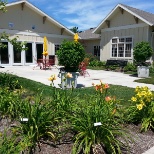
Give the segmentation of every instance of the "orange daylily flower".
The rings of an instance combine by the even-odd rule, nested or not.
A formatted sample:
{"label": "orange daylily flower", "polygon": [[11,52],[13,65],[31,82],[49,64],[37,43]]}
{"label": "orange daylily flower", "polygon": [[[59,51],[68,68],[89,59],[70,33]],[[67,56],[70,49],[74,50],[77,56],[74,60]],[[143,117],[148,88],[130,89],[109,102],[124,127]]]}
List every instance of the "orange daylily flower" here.
{"label": "orange daylily flower", "polygon": [[105,101],[109,102],[110,100],[111,102],[111,97],[110,96],[106,96],[105,99]]}
{"label": "orange daylily flower", "polygon": [[96,85],[95,88],[97,92],[99,90],[103,88],[102,87],[101,85]]}
{"label": "orange daylily flower", "polygon": [[108,89],[109,87],[108,83],[107,85],[106,83],[104,86],[105,89]]}

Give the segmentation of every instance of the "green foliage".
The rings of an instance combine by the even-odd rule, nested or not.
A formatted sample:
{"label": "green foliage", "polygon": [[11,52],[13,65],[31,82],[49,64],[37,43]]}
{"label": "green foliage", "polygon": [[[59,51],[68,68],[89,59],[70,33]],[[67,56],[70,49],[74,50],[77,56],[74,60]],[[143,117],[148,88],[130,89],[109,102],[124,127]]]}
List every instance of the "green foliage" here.
{"label": "green foliage", "polygon": [[135,95],[131,98],[132,103],[128,109],[127,117],[129,122],[137,123],[137,124],[141,123],[142,127],[141,128],[142,131],[146,131],[151,128],[152,129],[154,129],[154,97],[154,93],[151,92],[149,88],[145,86],[146,87],[136,87],[135,91]]}
{"label": "green foliage", "polygon": [[83,46],[78,42],[72,41],[68,41],[64,40],[61,45],[59,51],[58,49],[57,53],[59,64],[65,66],[65,70],[69,72],[74,72],[78,71],[79,64],[82,62],[85,56],[85,52]]}
{"label": "green foliage", "polygon": [[2,12],[6,12],[7,11],[6,8],[7,0],[0,0],[0,9]]}
{"label": "green foliage", "polygon": [[11,91],[7,88],[6,87],[4,88],[0,88],[0,114],[8,117],[12,119],[14,119],[18,117],[19,117],[20,108],[21,100],[20,94],[20,90],[17,90]]}
{"label": "green foliage", "polygon": [[27,101],[22,104],[22,110],[20,110],[20,117],[23,118],[28,118],[28,122],[23,122],[21,119],[21,126],[20,124],[19,129],[24,135],[28,136],[30,141],[33,146],[32,148],[35,148],[35,143],[37,143],[43,138],[47,138],[47,137],[51,140],[55,142],[56,137],[54,133],[56,133],[56,129],[58,129],[54,127],[57,122],[58,118],[56,119],[54,115],[53,110],[49,110],[51,107],[51,105],[52,104],[43,102],[41,96],[36,96],[36,98],[27,100]]}
{"label": "green foliage", "polygon": [[94,60],[98,60],[96,56],[95,56],[90,53],[88,53],[86,52],[85,56],[87,59],[88,57],[90,62]]}
{"label": "green foliage", "polygon": [[[17,127],[14,127],[10,136],[0,137],[0,153],[4,151],[8,146],[11,151],[26,151],[31,152],[34,147],[40,143],[41,140],[49,140],[55,143],[62,142],[62,139],[66,134],[71,132],[71,137],[72,135],[74,140],[73,153],[77,153],[80,152],[89,154],[94,149],[95,145],[101,145],[103,150],[109,153],[121,153],[121,148],[126,148],[128,140],[130,140],[129,136],[123,127],[123,119],[127,120],[127,122],[142,123],[142,130],[146,130],[154,126],[153,116],[154,110],[153,96],[150,91],[143,92],[141,97],[146,102],[146,106],[143,105],[140,111],[137,105],[141,104],[140,100],[131,103],[128,101],[134,94],[134,89],[115,85],[111,85],[109,89],[107,84],[102,83],[94,86],[96,88],[89,88],[65,90],[58,89],[54,87],[44,86],[42,84],[26,79],[12,76],[8,74],[1,74],[5,84],[0,82],[3,86],[0,90],[0,116],[5,117],[9,117],[16,120],[19,124]],[[35,97],[26,97],[28,94],[23,93],[23,89],[8,88],[7,80],[20,81],[17,83],[22,83],[22,86],[34,90],[35,94],[38,87],[41,87],[40,90],[45,89],[49,93],[40,93]],[[19,121],[20,118],[28,118],[28,122]],[[42,94],[45,96],[50,96],[50,100],[43,99]],[[99,127],[93,125],[98,122],[102,123]],[[129,109],[125,114],[124,109]],[[141,93],[135,95],[135,97],[141,95]]]}
{"label": "green foliage", "polygon": [[6,87],[10,89],[8,90],[21,89],[22,87],[20,83],[17,79],[18,78],[7,73],[0,73],[0,83],[1,87]]}
{"label": "green foliage", "polygon": [[[101,83],[100,85],[96,85],[96,87],[95,87],[97,91],[94,96],[91,97],[81,104],[78,104],[78,107],[74,107],[73,113],[70,118],[70,121],[74,131],[76,132],[74,138],[73,152],[71,153],[75,154],[81,152],[85,154],[89,154],[90,153],[94,146],[98,144],[103,145],[102,148],[106,153],[112,153],[114,154],[121,153],[121,147],[125,145],[119,140],[118,141],[117,134],[120,138],[120,135],[125,141],[126,139],[126,133],[122,127],[120,125],[121,121],[118,113],[120,109],[117,105],[119,101],[107,95],[107,85]],[[102,124],[98,126],[94,126],[95,123],[99,123]]]}
{"label": "green foliage", "polygon": [[74,27],[70,29],[72,32],[76,33],[80,32],[78,30],[78,27]]}
{"label": "green foliage", "polygon": [[[2,40],[6,40],[12,44],[18,51],[27,50],[26,46],[25,48],[26,42],[21,42],[17,41],[18,37],[16,37],[12,39],[9,38],[9,35],[4,32],[3,32],[0,37],[0,41]],[[5,45],[4,44],[0,42],[0,47],[0,48],[4,48],[7,46]]]}
{"label": "green foliage", "polygon": [[[17,132],[13,129],[6,129],[8,130],[3,130],[5,131],[1,133],[0,131],[0,153],[3,154],[18,154],[22,151],[26,151],[28,148],[29,146],[30,148],[31,144],[29,141],[28,137],[24,136],[21,136],[16,134]],[[9,134],[10,133],[12,134]]]}
{"label": "green foliage", "polygon": [[153,51],[149,43],[147,42],[142,42],[144,41],[141,42],[136,44],[136,46],[134,48],[133,54],[135,62],[138,64],[142,64],[141,65],[145,64],[146,59],[147,60],[152,56],[153,52]]}
{"label": "green foliage", "polygon": [[105,62],[104,62],[97,60],[92,60],[94,61],[90,61],[89,66],[93,66],[94,67],[99,66],[97,67],[105,66]]}
{"label": "green foliage", "polygon": [[124,71],[126,72],[130,71],[135,72],[137,72],[137,68],[136,65],[135,65],[132,63],[127,63],[127,66],[124,67]]}

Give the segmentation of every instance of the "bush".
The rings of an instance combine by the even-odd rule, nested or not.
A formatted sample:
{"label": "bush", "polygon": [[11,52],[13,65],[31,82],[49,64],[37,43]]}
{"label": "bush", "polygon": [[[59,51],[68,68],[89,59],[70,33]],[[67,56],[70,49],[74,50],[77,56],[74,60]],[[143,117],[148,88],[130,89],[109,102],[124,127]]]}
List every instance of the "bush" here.
{"label": "bush", "polygon": [[78,42],[72,41],[68,41],[64,40],[61,45],[59,51],[58,49],[57,53],[59,64],[64,66],[66,71],[69,72],[74,72],[78,71],[79,64],[82,62],[85,57],[85,51],[82,45]]}
{"label": "bush", "polygon": [[90,62],[94,60],[98,60],[96,56],[95,56],[90,53],[86,53],[85,56],[87,59],[88,57]]}
{"label": "bush", "polygon": [[17,89],[21,89],[22,87],[20,83],[16,78],[16,77],[10,74],[6,73],[0,73],[0,86],[3,87],[7,87],[11,90]]}
{"label": "bush", "polygon": [[127,66],[124,67],[124,71],[126,72],[129,71],[136,72],[137,70],[136,64],[135,66],[133,63],[127,63]]}
{"label": "bush", "polygon": [[136,44],[136,46],[134,48],[133,54],[135,62],[138,64],[136,65],[145,65],[146,60],[147,60],[152,56],[153,52],[153,51],[149,43],[147,42],[142,42],[144,41],[141,42]]}

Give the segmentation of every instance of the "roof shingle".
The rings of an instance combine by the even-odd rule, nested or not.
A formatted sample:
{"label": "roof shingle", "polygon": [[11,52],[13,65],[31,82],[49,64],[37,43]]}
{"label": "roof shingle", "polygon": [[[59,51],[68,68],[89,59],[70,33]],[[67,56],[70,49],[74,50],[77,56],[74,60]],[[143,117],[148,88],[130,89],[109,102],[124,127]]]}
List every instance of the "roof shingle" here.
{"label": "roof shingle", "polygon": [[95,28],[91,28],[87,30],[85,30],[83,31],[78,33],[79,37],[81,37],[81,39],[100,39],[100,35],[99,34],[91,33],[93,32]]}
{"label": "roof shingle", "polygon": [[148,12],[135,8],[122,4],[119,4],[122,6],[126,8],[137,15],[144,19],[148,22],[152,24],[153,26],[154,24],[154,14]]}

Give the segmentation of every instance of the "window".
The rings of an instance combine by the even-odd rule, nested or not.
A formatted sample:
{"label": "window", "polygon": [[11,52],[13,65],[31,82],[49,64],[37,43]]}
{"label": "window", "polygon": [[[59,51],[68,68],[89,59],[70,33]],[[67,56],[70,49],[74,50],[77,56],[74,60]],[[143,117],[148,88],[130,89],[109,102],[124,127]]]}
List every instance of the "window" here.
{"label": "window", "polygon": [[94,56],[95,56],[99,57],[100,55],[100,46],[94,46]]}
{"label": "window", "polygon": [[56,52],[59,50],[60,46],[59,44],[55,44],[55,54],[56,56]]}
{"label": "window", "polygon": [[132,42],[132,37],[126,37],[122,38],[113,38],[112,41],[112,57],[123,57],[121,58],[127,57],[131,57]]}

